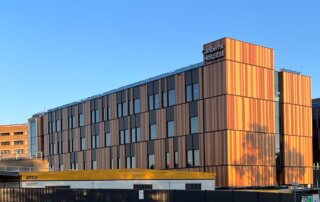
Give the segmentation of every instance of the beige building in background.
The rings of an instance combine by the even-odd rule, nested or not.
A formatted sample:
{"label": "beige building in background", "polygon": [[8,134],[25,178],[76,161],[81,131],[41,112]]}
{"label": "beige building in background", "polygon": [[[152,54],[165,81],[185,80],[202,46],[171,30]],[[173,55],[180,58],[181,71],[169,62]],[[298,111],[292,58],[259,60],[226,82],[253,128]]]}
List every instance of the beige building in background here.
{"label": "beige building in background", "polygon": [[28,125],[26,124],[15,124],[13,125],[0,125],[0,158],[1,160],[5,159],[20,158],[28,158]]}

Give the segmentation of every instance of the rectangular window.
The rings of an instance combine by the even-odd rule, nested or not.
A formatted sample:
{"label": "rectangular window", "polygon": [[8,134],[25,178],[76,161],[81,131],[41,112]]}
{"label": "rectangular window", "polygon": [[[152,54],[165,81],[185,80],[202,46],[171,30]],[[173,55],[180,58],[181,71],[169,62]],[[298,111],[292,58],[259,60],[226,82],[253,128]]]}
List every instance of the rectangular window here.
{"label": "rectangular window", "polygon": [[118,169],[122,168],[121,167],[121,159],[119,158],[117,158],[117,163],[118,161],[117,168]]}
{"label": "rectangular window", "polygon": [[136,129],[135,128],[131,128],[131,141],[132,143],[136,142]]}
{"label": "rectangular window", "polygon": [[194,166],[200,166],[200,159],[199,154],[199,150],[194,150]]}
{"label": "rectangular window", "polygon": [[92,149],[96,148],[96,136],[91,136],[91,147]]}
{"label": "rectangular window", "polygon": [[127,116],[127,107],[126,103],[122,103],[122,111],[123,115],[122,113],[123,116]]}
{"label": "rectangular window", "polygon": [[69,130],[70,129],[74,128],[74,116],[69,116],[68,123]]}
{"label": "rectangular window", "polygon": [[95,111],[91,111],[91,124],[94,123],[95,123]]}
{"label": "rectangular window", "polygon": [[197,149],[193,150],[188,150],[187,153],[187,167],[189,167],[200,166],[199,151],[200,150]]}
{"label": "rectangular window", "polygon": [[122,105],[120,102],[117,106],[118,111],[117,109],[117,115],[118,117],[122,117]]}
{"label": "rectangular window", "polygon": [[166,157],[165,155],[166,159],[166,165],[165,163],[167,170],[170,166],[170,153],[168,152],[166,152]]}
{"label": "rectangular window", "polygon": [[175,151],[174,154],[174,168],[178,168],[179,164],[179,156],[177,151]]}
{"label": "rectangular window", "polygon": [[14,135],[23,135],[23,134],[22,130],[21,132],[14,132]]}
{"label": "rectangular window", "polygon": [[22,149],[21,149],[14,150],[14,153],[17,154],[23,154],[24,152],[24,150]]}
{"label": "rectangular window", "polygon": [[0,136],[9,136],[11,134],[7,133],[1,133]]}
{"label": "rectangular window", "polygon": [[129,169],[131,168],[131,157],[126,157],[126,168]]}
{"label": "rectangular window", "polygon": [[153,95],[149,95],[149,110],[153,110],[154,108],[154,96]]}
{"label": "rectangular window", "polygon": [[198,117],[196,116],[194,117],[190,117],[190,133],[193,134],[198,133]]}
{"label": "rectangular window", "polygon": [[128,131],[126,128],[125,133],[125,143],[127,143],[125,144],[130,143],[129,129]]}
{"label": "rectangular window", "polygon": [[140,113],[140,99],[135,99],[134,102],[134,113]]}
{"label": "rectangular window", "polygon": [[95,123],[96,123],[100,121],[99,116],[99,110],[97,110],[99,109],[95,110]]}
{"label": "rectangular window", "polygon": [[199,98],[199,85],[200,84],[196,83],[194,84],[193,85],[193,100],[198,100]]}
{"label": "rectangular window", "polygon": [[84,150],[86,150],[86,141],[85,137],[82,137],[81,140],[81,148],[82,152]]}
{"label": "rectangular window", "polygon": [[175,104],[175,90],[173,89],[174,90],[169,90],[168,93],[169,101],[168,105],[171,106]]}
{"label": "rectangular window", "polygon": [[193,167],[193,151],[192,150],[188,150],[187,153],[187,167]]}
{"label": "rectangular window", "polygon": [[158,109],[159,107],[159,94],[155,94],[154,97],[154,105],[155,109]]}
{"label": "rectangular window", "polygon": [[106,112],[107,116],[106,119],[109,120],[110,120],[111,116],[110,106],[108,105],[106,109],[108,111]]}
{"label": "rectangular window", "polygon": [[140,127],[136,128],[136,138],[137,142],[140,142],[141,140],[141,136]]}
{"label": "rectangular window", "polygon": [[186,101],[188,102],[192,101],[192,85],[187,85],[186,88]]}
{"label": "rectangular window", "polygon": [[82,113],[80,114],[79,115],[79,126],[83,126],[84,124],[84,114]]}
{"label": "rectangular window", "polygon": [[120,144],[124,144],[125,142],[125,131],[124,130],[120,130],[119,132]]}
{"label": "rectangular window", "polygon": [[163,91],[162,94],[162,105],[163,107],[167,107],[167,95],[166,91]]}
{"label": "rectangular window", "polygon": [[100,135],[96,135],[95,137],[96,137],[95,141],[96,139],[96,148],[99,148],[100,146]]}
{"label": "rectangular window", "polygon": [[131,158],[132,167],[131,165],[132,168],[136,168],[136,158],[137,157],[133,156]]}
{"label": "rectangular window", "polygon": [[92,170],[96,170],[97,168],[97,161],[93,160],[92,163]]}
{"label": "rectangular window", "polygon": [[175,136],[175,134],[174,121],[168,121],[167,124],[167,137],[171,137]]}
{"label": "rectangular window", "polygon": [[198,100],[199,98],[199,85],[198,83],[194,83],[194,84],[187,85],[186,88],[186,101],[189,102],[194,100]]}
{"label": "rectangular window", "polygon": [[8,141],[4,141],[6,142],[1,142],[0,145],[3,146],[9,146],[10,144],[10,142]]}
{"label": "rectangular window", "polygon": [[152,140],[156,139],[157,135],[157,124],[151,124],[150,127],[150,140]]}
{"label": "rectangular window", "polygon": [[114,159],[111,159],[111,169],[115,169],[114,163]]}
{"label": "rectangular window", "polygon": [[14,145],[23,145],[23,141],[22,140],[20,141],[14,141]]}
{"label": "rectangular window", "polygon": [[107,146],[111,146],[111,137],[110,132],[106,132],[108,133],[105,133],[105,145]]}
{"label": "rectangular window", "polygon": [[61,131],[61,120],[56,120],[56,131],[59,132]]}
{"label": "rectangular window", "polygon": [[149,154],[148,157],[148,169],[155,169],[155,163],[154,154]]}

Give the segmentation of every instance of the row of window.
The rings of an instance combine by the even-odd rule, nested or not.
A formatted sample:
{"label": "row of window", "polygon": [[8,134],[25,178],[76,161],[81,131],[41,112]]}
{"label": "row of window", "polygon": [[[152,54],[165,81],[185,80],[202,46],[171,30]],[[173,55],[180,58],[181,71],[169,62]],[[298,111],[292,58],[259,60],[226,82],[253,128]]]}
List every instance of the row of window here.
{"label": "row of window", "polygon": [[[129,103],[123,102],[117,104],[117,117],[119,118],[128,115],[129,110],[129,114],[133,114],[140,113],[140,99],[138,98],[134,100],[134,105],[133,111],[130,110],[131,100],[129,100]],[[199,83],[193,83],[195,84],[186,85],[186,98],[185,98],[187,102],[193,101],[199,99]],[[162,92],[162,107],[172,106],[175,104],[175,89],[170,90]],[[149,95],[148,102],[149,110],[159,109],[159,93]],[[59,119],[55,121],[48,121],[48,133],[53,133],[54,129],[54,123],[55,125],[55,132],[60,132],[62,127],[62,121],[63,120]],[[100,110],[96,109],[91,111],[91,124],[96,123],[100,121],[99,116],[99,111]],[[102,110],[103,114],[103,120],[110,120],[110,106],[107,106],[107,108]],[[73,115],[68,117],[68,128],[71,129],[75,127],[75,119]],[[83,126],[84,122],[83,113],[80,113],[78,119],[78,126]]]}
{"label": "row of window", "polygon": [[[141,141],[141,131],[140,127],[135,127],[137,128],[131,128],[131,138],[129,133],[129,129],[120,130],[119,133],[119,143],[121,144],[125,144],[139,142]],[[190,117],[190,134],[194,134],[198,133],[198,117],[196,116],[194,117]],[[96,135],[91,135],[91,149],[93,149],[101,147],[100,140],[100,135],[98,134],[94,134]],[[174,121],[168,121],[167,124],[167,137],[174,137],[175,135],[175,125]],[[151,124],[149,133],[150,135],[150,140],[153,140],[157,138],[157,124]],[[111,146],[111,135],[110,131],[105,133],[105,146]],[[68,139],[68,151],[69,153],[75,151],[73,150],[73,146],[74,144],[73,139]],[[86,139],[85,137],[81,137],[80,146],[81,150],[86,150]],[[49,154],[51,155],[55,154],[54,146],[53,142],[49,144]],[[64,153],[63,152],[63,143],[62,141],[58,142],[58,154]]]}
{"label": "row of window", "polygon": [[[25,134],[21,131],[17,131],[19,132],[13,132],[13,135],[21,135]],[[0,136],[10,136],[10,133],[0,133]]]}
{"label": "row of window", "polygon": [[[10,146],[11,145],[10,141],[2,141],[4,142],[0,142],[0,146]],[[13,141],[13,145],[23,145],[24,143],[24,141],[22,140],[18,140],[20,141]]]}
{"label": "row of window", "polygon": [[[24,149],[17,149],[12,151],[14,152],[12,153],[17,154],[24,154]],[[11,151],[9,150],[0,150],[0,154],[3,155],[11,154]]]}
{"label": "row of window", "polygon": [[[187,150],[186,154],[187,162],[187,167],[193,167],[200,166],[200,163],[199,150],[197,149],[193,150]],[[125,167],[128,169],[132,169],[136,168],[136,157],[134,156],[127,156],[126,159],[125,163],[126,163]],[[155,155],[150,153],[147,157],[147,168],[150,169],[155,169]],[[117,169],[121,168],[121,160],[118,156],[117,161],[116,166],[112,157],[110,161],[111,169]],[[179,162],[179,156],[177,151],[175,151],[173,156],[174,158],[174,168],[178,168]],[[167,170],[170,166],[170,153],[166,151],[165,160],[165,164]],[[96,168],[97,170],[97,162],[96,160],[92,160],[91,165],[91,169],[95,170]],[[74,162],[70,164],[70,168],[73,169],[77,170],[78,168],[78,162]],[[86,168],[86,163],[84,160],[83,165],[84,171]]]}

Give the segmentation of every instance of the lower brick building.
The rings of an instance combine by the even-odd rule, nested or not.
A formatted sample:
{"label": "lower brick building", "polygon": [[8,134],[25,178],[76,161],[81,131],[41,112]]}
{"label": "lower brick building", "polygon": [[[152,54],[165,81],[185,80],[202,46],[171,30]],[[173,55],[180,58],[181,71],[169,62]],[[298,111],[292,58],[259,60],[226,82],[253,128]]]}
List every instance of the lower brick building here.
{"label": "lower brick building", "polygon": [[0,125],[0,159],[24,158],[28,158],[28,125],[26,124],[17,124],[15,125]]}
{"label": "lower brick building", "polygon": [[273,49],[228,38],[223,38],[203,46],[203,62],[165,74],[79,101],[49,110],[30,119],[30,123],[38,120],[33,137],[37,137],[42,146],[36,147],[34,152],[43,154],[43,158],[48,159],[51,170],[86,169],[113,169],[128,168],[171,169],[210,172],[216,173],[217,187],[270,186],[296,183],[305,184],[312,184],[312,130],[311,99],[311,78],[288,70],[275,71]]}

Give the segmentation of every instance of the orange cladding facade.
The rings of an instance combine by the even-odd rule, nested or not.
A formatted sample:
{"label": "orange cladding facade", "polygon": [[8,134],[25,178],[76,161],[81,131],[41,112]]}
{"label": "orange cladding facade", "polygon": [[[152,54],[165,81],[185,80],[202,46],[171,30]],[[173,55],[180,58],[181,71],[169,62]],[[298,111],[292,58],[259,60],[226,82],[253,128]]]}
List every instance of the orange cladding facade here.
{"label": "orange cladding facade", "polygon": [[36,136],[41,147],[37,147],[48,161],[51,169],[55,171],[67,169],[101,169],[148,168],[212,172],[216,173],[216,187],[272,186],[295,183],[304,184],[312,184],[311,82],[311,78],[287,71],[274,71],[274,53],[273,49],[228,38],[223,38],[203,46],[203,62],[89,98],[50,110],[40,115],[44,120],[39,122]]}
{"label": "orange cladding facade", "polygon": [[[273,49],[228,38],[224,38],[204,45],[204,70],[208,75],[211,84],[205,92],[205,96],[214,96],[226,103],[218,118],[205,120],[208,125],[219,125],[220,118],[224,119],[223,127],[216,130],[226,129],[223,134],[216,134],[223,144],[212,151],[220,159],[225,159],[217,164],[223,172],[217,171],[218,184],[235,187],[248,186],[271,186],[279,184],[290,184],[294,183],[307,184],[312,184],[312,160],[311,99],[311,78],[292,73],[284,72],[279,73],[274,71],[274,64]],[[281,89],[280,95],[280,123],[280,137],[279,142],[281,150],[281,157],[277,166],[276,143],[276,115],[275,85],[274,76],[278,73],[280,80],[279,85]],[[223,52],[222,56],[213,60],[207,60],[206,53],[211,49],[215,54],[220,48]],[[214,75],[220,75],[219,79],[214,78]]]}

